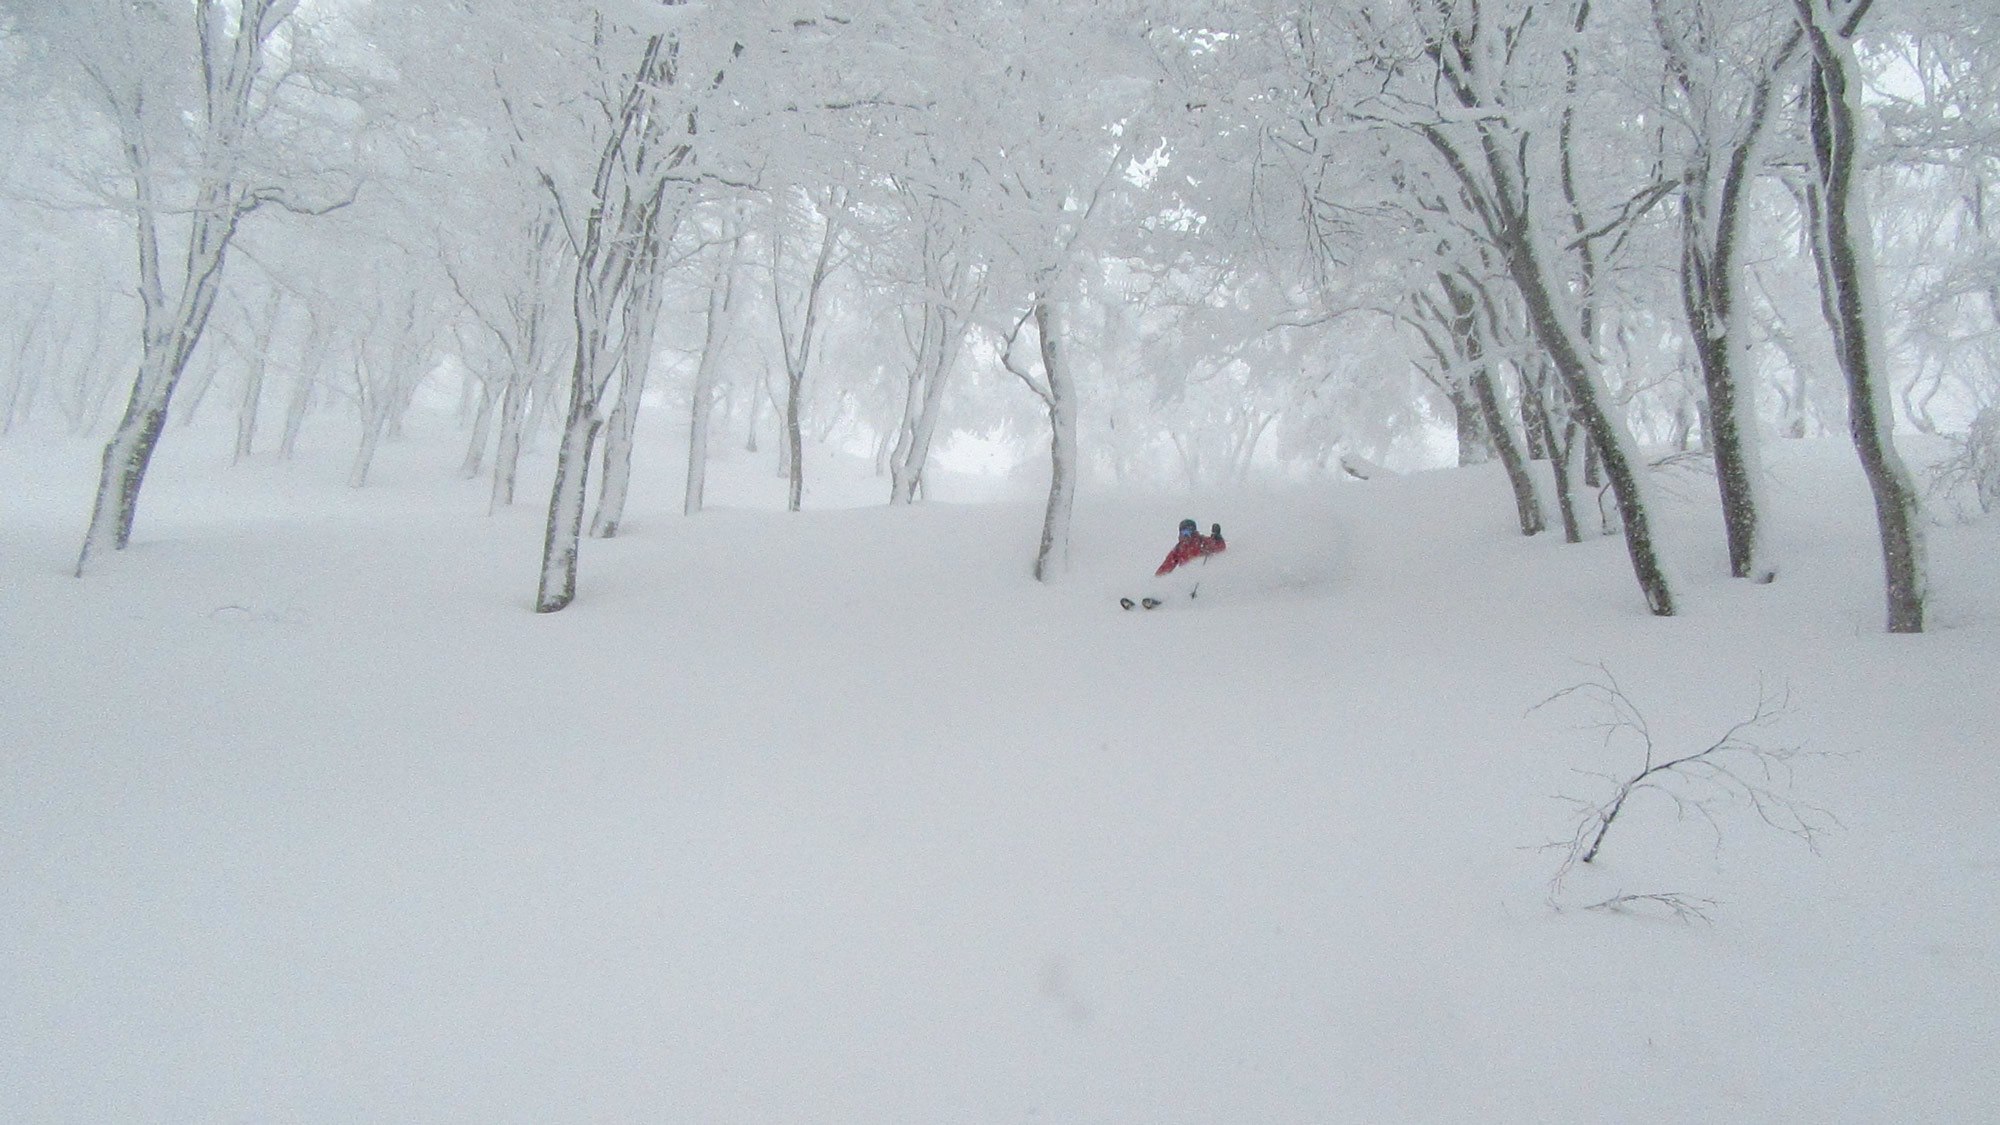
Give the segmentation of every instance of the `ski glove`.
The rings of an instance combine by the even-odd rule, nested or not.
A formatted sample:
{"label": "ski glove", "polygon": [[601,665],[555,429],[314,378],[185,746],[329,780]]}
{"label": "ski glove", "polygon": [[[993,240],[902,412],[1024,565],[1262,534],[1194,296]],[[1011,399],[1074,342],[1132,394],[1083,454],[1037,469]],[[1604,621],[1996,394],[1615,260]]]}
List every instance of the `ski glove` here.
{"label": "ski glove", "polygon": [[1213,523],[1211,529],[1211,538],[1219,542],[1223,542],[1223,537],[1219,523]]}

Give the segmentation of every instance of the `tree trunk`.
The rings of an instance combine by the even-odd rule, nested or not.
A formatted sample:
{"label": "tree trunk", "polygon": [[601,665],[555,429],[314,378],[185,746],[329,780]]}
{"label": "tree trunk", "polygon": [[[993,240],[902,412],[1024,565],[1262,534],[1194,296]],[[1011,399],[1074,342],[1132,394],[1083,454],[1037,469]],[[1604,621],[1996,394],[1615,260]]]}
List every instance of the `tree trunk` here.
{"label": "tree trunk", "polygon": [[676,81],[677,42],[664,33],[649,37],[600,154],[581,232],[571,232],[577,251],[570,296],[575,345],[572,358],[571,395],[551,496],[535,610],[543,614],[562,610],[574,599],[590,462],[599,424],[597,412],[616,361],[609,353],[613,330],[650,286],[649,273],[656,268],[661,215],[667,201],[667,174],[689,157],[688,143],[667,144],[667,123],[680,121],[657,111],[659,92]]}
{"label": "tree trunk", "polygon": [[1548,460],[1551,456],[1550,428],[1541,385],[1542,375],[1538,368],[1524,363],[1521,367],[1523,393],[1518,404],[1528,459],[1534,461]]}
{"label": "tree trunk", "polygon": [[199,233],[203,224],[197,215],[195,243],[216,242],[206,259],[191,253],[186,294],[170,320],[149,307],[147,344],[123,419],[105,449],[96,500],[75,573],[80,578],[90,557],[102,549],[124,550],[129,544],[140,491],[167,418],[172,396],[212,308],[227,239],[213,240]]}
{"label": "tree trunk", "polygon": [[1522,450],[1507,424],[1489,370],[1481,369],[1474,372],[1470,379],[1476,401],[1486,423],[1486,430],[1505,469],[1516,505],[1521,532],[1525,536],[1533,536],[1547,529],[1545,516]]}
{"label": "tree trunk", "polygon": [[1581,527],[1576,498],[1575,447],[1578,440],[1578,427],[1570,417],[1564,390],[1547,358],[1534,361],[1532,380],[1524,380],[1526,391],[1523,397],[1532,397],[1532,403],[1523,407],[1530,411],[1542,436],[1545,458],[1549,464],[1558,515],[1566,544],[1582,543]]}
{"label": "tree trunk", "polygon": [[1552,435],[1549,460],[1565,542],[1573,545],[1583,542],[1577,499],[1578,471],[1578,428],[1573,421],[1556,422],[1552,412],[1544,410],[1544,417],[1550,419],[1549,431]]}
{"label": "tree trunk", "polygon": [[361,421],[361,430],[356,454],[350,470],[349,486],[358,489],[365,487],[384,429],[381,416],[378,412],[364,412]]}
{"label": "tree trunk", "polygon": [[934,302],[926,301],[922,314],[923,322],[918,345],[905,390],[903,413],[887,458],[891,482],[890,504],[910,504],[915,500],[929,437],[926,424],[934,424],[933,404],[938,400],[931,390],[933,385],[941,387],[943,380],[942,362],[932,357],[934,352],[942,352],[944,327]]}
{"label": "tree trunk", "polygon": [[1040,354],[1048,393],[1047,406],[1051,429],[1051,484],[1042,534],[1032,574],[1038,582],[1049,582],[1068,568],[1070,529],[1074,504],[1075,477],[1078,463],[1077,406],[1075,394],[1061,351],[1058,316],[1049,299],[1038,300],[1034,314],[1039,338]]}
{"label": "tree trunk", "polygon": [[[1688,176],[1681,192],[1681,293],[1692,346],[1701,369],[1707,401],[1702,434],[1714,464],[1733,576],[1769,583],[1776,575],[1760,559],[1759,519],[1762,466],[1757,451],[1754,400],[1743,390],[1743,373],[1751,368],[1751,344],[1741,309],[1743,271],[1738,250],[1746,208],[1745,198],[1757,169],[1756,152],[1767,129],[1776,75],[1796,53],[1802,36],[1795,28],[1774,50],[1754,77],[1738,114],[1716,104],[1719,92],[1664,23],[1656,24],[1670,60],[1670,70],[1688,101],[1688,112],[1697,133]],[[1734,132],[1720,150],[1711,134],[1726,128]]]}
{"label": "tree trunk", "polygon": [[628,366],[622,380],[618,403],[604,428],[603,467],[598,506],[592,521],[590,533],[593,538],[613,538],[617,536],[630,490],[632,453],[635,445],[636,425],[639,412],[637,401],[642,391],[643,375],[634,375]]}
{"label": "tree trunk", "polygon": [[715,404],[716,374],[727,339],[734,298],[735,281],[742,243],[740,236],[734,240],[710,287],[703,342],[692,389],[684,515],[695,515],[703,508],[711,420]]}
{"label": "tree trunk", "polygon": [[136,392],[148,382],[142,367],[133,398],[123,420],[103,453],[101,478],[89,528],[75,572],[80,578],[95,546],[121,550],[128,546],[136,511],[137,498],[155,448],[166,421],[170,383],[160,394],[141,397]]}
{"label": "tree trunk", "polygon": [[270,0],[246,0],[237,7],[233,32],[225,25],[225,12],[210,0],[198,0],[194,14],[203,80],[202,159],[196,181],[176,297],[165,293],[158,224],[161,207],[140,105],[115,105],[136,202],[143,352],[124,418],[105,450],[93,511],[75,571],[80,577],[94,552],[128,546],[139,494],[174,393],[212,312],[226,258],[243,215],[254,206],[240,181],[241,145],[247,134],[267,37],[291,13],[292,5]]}
{"label": "tree trunk", "polygon": [[478,477],[484,468],[486,451],[492,436],[492,422],[495,411],[495,398],[491,381],[480,379],[473,408],[467,448],[459,470],[459,477],[469,480]]}
{"label": "tree trunk", "polygon": [[558,612],[574,600],[589,466],[599,423],[595,416],[595,396],[591,392],[585,372],[579,371],[572,397],[572,404],[558,454],[556,478],[552,489],[536,608],[540,613]]}
{"label": "tree trunk", "polygon": [[1453,411],[1457,464],[1462,467],[1488,463],[1494,458],[1495,451],[1486,431],[1485,420],[1470,388],[1468,379],[1463,381],[1455,379],[1447,381],[1445,392]]}
{"label": "tree trunk", "polygon": [[945,333],[922,380],[922,391],[915,417],[907,421],[891,457],[892,503],[913,504],[919,495],[941,412],[945,389],[955,365],[969,321],[948,322],[941,316],[937,331]]}
{"label": "tree trunk", "polygon": [[0,407],[0,435],[10,434],[17,421],[25,422],[31,410],[38,380],[37,369],[47,365],[45,348],[41,359],[31,358],[33,346],[49,320],[49,308],[54,298],[53,290],[45,290],[40,298],[36,312],[27,319],[29,327],[19,337],[12,351],[12,372],[4,407]]}
{"label": "tree trunk", "polygon": [[260,346],[247,367],[242,394],[239,400],[235,440],[232,461],[239,462],[252,455],[264,380],[267,367],[267,347]]}
{"label": "tree trunk", "polygon": [[1868,5],[1865,0],[1830,11],[1815,0],[1794,0],[1813,58],[1808,92],[1814,171],[1810,223],[1822,285],[1822,303],[1848,387],[1850,433],[1873,493],[1884,562],[1888,632],[1915,633],[1924,631],[1927,572],[1919,493],[1893,442],[1893,410],[1874,332],[1880,318],[1865,206],[1856,178],[1859,140],[1855,105],[1859,98],[1859,71],[1850,37]]}
{"label": "tree trunk", "polygon": [[1425,133],[1470,191],[1487,201],[1490,234],[1522,296],[1531,328],[1562,381],[1567,405],[1588,439],[1597,444],[1618,505],[1630,562],[1651,613],[1669,617],[1676,612],[1671,588],[1655,548],[1644,487],[1629,436],[1611,412],[1610,399],[1594,360],[1560,310],[1523,188],[1523,175],[1511,164],[1512,150],[1483,123],[1478,138],[1480,155],[1491,182],[1483,183],[1471,173],[1465,152],[1434,128]]}
{"label": "tree trunk", "polygon": [[489,515],[514,502],[518,469],[526,429],[530,426],[530,402],[537,404],[534,412],[539,414],[541,401],[550,395],[545,349],[548,315],[546,306],[538,300],[530,303],[521,324],[517,345],[508,349],[509,369],[500,402],[499,435],[495,453]]}
{"label": "tree trunk", "polygon": [[284,428],[281,438],[280,455],[285,461],[295,457],[297,443],[302,431],[304,421],[311,408],[318,364],[315,343],[309,339],[301,358],[301,366],[295,376],[287,403]]}
{"label": "tree trunk", "polygon": [[772,239],[773,299],[785,368],[787,391],[784,413],[783,463],[788,481],[788,511],[801,511],[803,488],[802,417],[804,384],[809,370],[823,298],[851,197],[842,189],[829,189],[825,202],[819,205],[823,221],[821,242],[806,286],[798,327],[794,334],[782,286],[783,255],[781,235]]}
{"label": "tree trunk", "polygon": [[745,441],[743,449],[746,454],[756,455],[760,450],[759,441],[759,428],[765,403],[765,385],[761,378],[748,394],[747,416],[748,420],[745,430]]}
{"label": "tree trunk", "polygon": [[[1598,236],[1591,233],[1577,189],[1575,161],[1574,127],[1580,72],[1578,45],[1593,8],[1587,0],[1573,5],[1572,27],[1577,37],[1564,50],[1565,87],[1557,127],[1558,178],[1570,219],[1576,274],[1574,283],[1576,336],[1582,354],[1595,357],[1598,341],[1596,284],[1598,268],[1596,244]],[[1579,436],[1574,410],[1565,407],[1566,426],[1561,449],[1568,459],[1572,478],[1579,475],[1586,488],[1602,488],[1601,456],[1588,430]],[[1604,534],[1614,533],[1608,517],[1603,524]],[[1593,359],[1593,371],[1602,371]]]}
{"label": "tree trunk", "polygon": [[600,227],[594,226],[577,261],[572,303],[577,345],[572,357],[570,404],[558,451],[556,476],[552,486],[535,612],[558,612],[574,600],[590,464],[599,427],[597,412],[614,361],[605,354],[616,295],[624,293],[630,260],[605,247]]}
{"label": "tree trunk", "polygon": [[803,482],[803,459],[801,414],[802,410],[803,373],[797,377],[788,377],[784,435],[785,439],[784,449],[788,483],[788,511],[799,512],[802,508]]}
{"label": "tree trunk", "polygon": [[205,398],[214,385],[222,366],[223,354],[214,347],[201,351],[199,363],[190,363],[192,379],[183,379],[185,390],[177,393],[178,421],[182,429],[191,428]]}
{"label": "tree trunk", "polygon": [[[1682,269],[1683,299],[1693,345],[1702,371],[1707,403],[1704,433],[1717,478],[1732,575],[1767,583],[1776,575],[1760,568],[1758,560],[1759,521],[1758,480],[1762,473],[1755,454],[1755,412],[1739,404],[1740,389],[1734,356],[1743,338],[1734,314],[1735,288],[1733,281],[1708,276],[1709,265],[1697,260],[1708,256],[1692,245],[1684,245]],[[1730,269],[1726,263],[1713,262],[1715,269]],[[1696,232],[1686,230],[1683,238],[1693,240]]]}
{"label": "tree trunk", "polygon": [[590,532],[596,538],[616,537],[629,491],[636,425],[649,372],[658,319],[657,249],[653,250],[640,265],[641,278],[626,309],[622,375],[618,401],[607,426],[604,447],[604,469],[598,508]]}
{"label": "tree trunk", "polygon": [[1977,414],[1969,428],[1966,440],[1967,464],[1975,485],[1977,499],[1983,513],[2000,510],[2000,408],[1986,407]]}
{"label": "tree trunk", "polygon": [[529,382],[518,378],[511,378],[502,395],[499,436],[493,464],[493,481],[489,504],[489,514],[513,504],[526,412],[526,401],[530,393]]}
{"label": "tree trunk", "polygon": [[[1483,422],[1482,431],[1490,449],[1503,462],[1515,502],[1522,534],[1530,537],[1547,529],[1544,513],[1521,447],[1507,421],[1493,380],[1479,317],[1479,303],[1471,280],[1443,272],[1438,276],[1447,299],[1447,326],[1453,350],[1469,373],[1466,379],[1471,407],[1479,412]],[[1524,387],[1523,399],[1530,397]]]}
{"label": "tree trunk", "polygon": [[[382,434],[386,407],[383,401],[383,391],[370,381],[365,358],[357,353],[354,369],[355,392],[360,429],[356,454],[350,469],[349,486],[358,489],[364,487]],[[365,349],[367,345],[365,338],[358,346]]]}
{"label": "tree trunk", "polygon": [[944,392],[971,322],[972,310],[982,299],[977,290],[968,297],[970,267],[963,259],[947,262],[955,243],[929,231],[925,241],[925,273],[928,286],[922,309],[922,324],[904,404],[904,412],[889,459],[892,504],[910,504],[917,499],[942,408]]}

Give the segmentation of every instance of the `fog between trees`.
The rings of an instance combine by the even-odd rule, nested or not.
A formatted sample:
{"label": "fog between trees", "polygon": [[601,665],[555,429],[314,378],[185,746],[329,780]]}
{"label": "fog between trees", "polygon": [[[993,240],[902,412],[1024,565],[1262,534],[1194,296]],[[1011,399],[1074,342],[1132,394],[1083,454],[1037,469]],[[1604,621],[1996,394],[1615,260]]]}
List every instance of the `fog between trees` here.
{"label": "fog between trees", "polygon": [[129,539],[154,447],[195,414],[235,416],[238,457],[289,453],[307,426],[358,434],[350,483],[365,486],[372,452],[422,397],[458,399],[468,441],[462,472],[490,476],[493,506],[544,501],[514,493],[522,456],[557,459],[537,607],[558,610],[577,595],[579,540],[618,532],[639,408],[672,412],[690,450],[685,510],[699,511],[707,452],[727,442],[755,446],[803,503],[808,446],[872,451],[889,503],[920,501],[931,452],[960,433],[1009,442],[1050,465],[1044,532],[1022,552],[1045,581],[1062,575],[1075,490],[1106,479],[1193,484],[1335,470],[1341,459],[1504,461],[1523,534],[1624,535],[1644,603],[1658,615],[1676,608],[1646,517],[1652,465],[1677,450],[1701,451],[1713,467],[1734,574],[1783,581],[1759,542],[1760,442],[1849,432],[1877,497],[1890,630],[1923,629],[1921,471],[1898,453],[1896,431],[1965,436],[1999,398],[2000,261],[1990,220],[2000,102],[2000,20],[1987,1],[1885,6],[1862,0],[1621,0],[1565,6],[1212,2],[543,3],[12,0],[0,5],[0,113],[5,115],[0,423],[104,435],[103,479],[94,512],[79,512],[79,572]]}

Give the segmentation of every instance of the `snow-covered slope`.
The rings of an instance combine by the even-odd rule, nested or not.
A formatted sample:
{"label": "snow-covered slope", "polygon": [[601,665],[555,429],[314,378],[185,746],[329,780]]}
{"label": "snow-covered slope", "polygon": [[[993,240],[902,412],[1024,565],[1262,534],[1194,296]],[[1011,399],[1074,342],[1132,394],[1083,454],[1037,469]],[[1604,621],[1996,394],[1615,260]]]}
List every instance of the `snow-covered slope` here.
{"label": "snow-covered slope", "polygon": [[[450,481],[445,440],[386,450],[369,490],[347,491],[335,466],[260,462],[225,470],[213,444],[174,434],[148,487],[135,545],[81,581],[66,576],[88,506],[90,447],[0,442],[0,1119],[15,1121],[809,1122],[1974,1121],[2000,1112],[2000,523],[1933,527],[1934,632],[1887,637],[1861,475],[1839,446],[1774,447],[1776,585],[1729,582],[1703,480],[1662,481],[1686,614],[1648,618],[1617,541],[1520,540],[1497,469],[1214,496],[1085,496],[1070,577],[1046,588],[1026,576],[1040,517],[1033,500],[862,507],[887,485],[818,464],[807,513],[772,511],[783,489],[762,464],[719,466],[708,514],[683,519],[673,450],[642,466],[623,539],[586,544],[578,602],[557,616],[529,612],[540,537],[536,502],[488,518],[481,484]],[[1677,811],[1666,792],[1635,795],[1594,864],[1550,891],[1577,813],[1642,763],[1580,700],[1532,706],[1601,672],[1615,673],[1665,754],[1699,750],[1753,710],[1761,682],[1789,690],[1789,711],[1752,741],[1813,751],[1773,788],[1833,815],[1815,853],[1738,800]],[[1232,547],[1177,612],[1121,613],[1113,599],[1151,573],[1182,515],[1223,523]],[[1581,908],[1623,892],[1713,900],[1706,924]]]}

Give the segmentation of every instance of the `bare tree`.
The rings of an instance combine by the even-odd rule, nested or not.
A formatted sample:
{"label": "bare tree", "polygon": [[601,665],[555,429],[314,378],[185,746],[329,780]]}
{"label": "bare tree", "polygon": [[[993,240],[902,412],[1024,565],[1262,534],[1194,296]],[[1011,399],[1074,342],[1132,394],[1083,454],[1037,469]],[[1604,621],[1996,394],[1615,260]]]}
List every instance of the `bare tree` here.
{"label": "bare tree", "polygon": [[[521,225],[500,242],[497,263],[481,270],[461,261],[449,246],[441,249],[441,264],[459,300],[498,350],[502,361],[497,372],[480,371],[480,415],[497,414],[497,434],[492,470],[489,512],[512,505],[531,401],[547,397],[562,356],[552,290],[564,264],[561,228],[554,204],[545,200],[521,217]],[[476,424],[461,472],[468,477],[479,474],[487,442],[486,426]]]}
{"label": "bare tree", "polygon": [[946,385],[985,292],[984,269],[972,260],[969,224],[951,219],[961,214],[958,206],[903,185],[898,192],[916,234],[920,277],[917,307],[903,311],[905,341],[912,358],[900,420],[895,428],[893,448],[889,451],[892,504],[909,504],[917,499],[941,412]]}
{"label": "bare tree", "polygon": [[[1032,573],[1037,581],[1050,582],[1068,566],[1069,529],[1073,511],[1078,464],[1077,397],[1064,351],[1058,314],[1052,298],[1042,293],[1015,325],[1003,348],[1003,365],[1040,399],[1046,410],[1051,430],[1051,481],[1043,528]],[[1017,358],[1014,350],[1029,320],[1034,321],[1039,374]]]}
{"label": "bare tree", "polygon": [[657,32],[646,39],[636,64],[619,84],[616,101],[605,106],[606,130],[585,199],[565,200],[549,172],[542,175],[561,211],[575,259],[571,303],[575,334],[569,405],[552,490],[536,604],[537,612],[558,612],[574,599],[589,467],[600,426],[599,407],[621,354],[616,345],[625,307],[641,286],[639,273],[669,201],[672,172],[693,157],[692,134],[675,130],[691,128],[661,103],[679,80],[677,37]]}
{"label": "bare tree", "polygon": [[354,341],[351,384],[360,424],[360,436],[348,479],[350,487],[365,488],[382,438],[399,436],[401,422],[430,367],[437,327],[427,302],[417,290],[379,292],[374,306],[362,314],[365,320]]}
{"label": "bare tree", "polygon": [[717,373],[727,344],[735,301],[736,279],[742,259],[743,236],[740,225],[732,220],[731,233],[719,255],[708,290],[702,347],[691,390],[688,459],[683,509],[688,516],[703,510],[711,422],[716,403]]}
{"label": "bare tree", "polygon": [[[1646,184],[1597,220],[1580,222],[1583,205],[1573,190],[1571,108],[1579,97],[1570,51],[1587,30],[1588,3],[1571,4],[1554,20],[1535,5],[1510,5],[1502,10],[1444,0],[1409,0],[1390,21],[1376,11],[1301,15],[1287,27],[1313,114],[1306,142],[1318,162],[1351,161],[1354,145],[1333,133],[1360,126],[1388,143],[1398,135],[1415,138],[1432,158],[1427,169],[1420,152],[1397,145],[1391,161],[1396,176],[1433,175],[1452,189],[1436,191],[1460,226],[1486,241],[1518,292],[1527,324],[1560,383],[1559,405],[1594,449],[1614,494],[1632,568],[1650,611],[1663,617],[1675,613],[1675,598],[1654,540],[1642,464],[1597,355],[1591,309],[1597,243],[1632,224],[1667,193],[1661,184]],[[1572,440],[1552,452],[1575,459],[1582,447]],[[1548,196],[1559,185],[1564,193],[1561,209]],[[1575,460],[1564,460],[1565,478],[1574,475]]]}
{"label": "bare tree", "polygon": [[[205,330],[216,299],[226,259],[244,217],[272,202],[303,209],[278,188],[258,182],[245,150],[270,90],[264,80],[273,36],[294,11],[298,0],[245,0],[235,5],[196,0],[193,14],[199,102],[183,119],[192,127],[192,199],[183,205],[167,197],[173,174],[158,126],[165,115],[151,104],[154,96],[169,96],[135,73],[115,71],[103,57],[80,51],[75,57],[115,122],[130,182],[137,239],[143,349],[125,413],[104,452],[94,507],[75,571],[80,577],[94,554],[129,544],[139,494],[176,389]],[[184,207],[185,240],[177,250],[168,249],[170,221]]]}
{"label": "bare tree", "polygon": [[282,316],[284,291],[282,286],[272,285],[268,291],[261,317],[257,317],[250,327],[251,335],[248,341],[248,363],[238,405],[238,415],[233,460],[240,462],[252,454],[255,440],[264,386],[274,339]]}
{"label": "bare tree", "polygon": [[786,292],[783,217],[779,217],[771,238],[772,296],[786,380],[784,417],[785,461],[788,468],[788,510],[801,511],[804,484],[802,416],[804,386],[810,370],[829,278],[836,264],[835,252],[841,244],[852,199],[846,188],[831,186],[812,202],[820,224],[819,245],[799,294],[789,298]]}
{"label": "bare tree", "polygon": [[1474,405],[1482,417],[1484,436],[1505,467],[1523,536],[1531,536],[1546,530],[1546,519],[1521,446],[1501,406],[1486,348],[1484,325],[1490,324],[1490,302],[1474,298],[1484,290],[1470,275],[1460,272],[1441,272],[1438,279],[1446,297],[1446,306],[1435,310],[1447,329],[1450,351],[1465,368],[1465,382]]}
{"label": "bare tree", "polygon": [[1894,418],[1879,337],[1882,319],[1877,300],[1865,201],[1859,183],[1861,133],[1857,121],[1861,79],[1852,41],[1873,0],[1793,0],[1812,62],[1807,91],[1810,117],[1813,179],[1807,192],[1809,228],[1820,274],[1823,312],[1835,339],[1837,359],[1848,386],[1849,428],[1873,495],[1884,563],[1888,632],[1923,632],[1927,578],[1920,494],[1893,441]]}
{"label": "bare tree", "polygon": [[[1749,401],[1750,340],[1740,251],[1750,210],[1749,193],[1759,169],[1758,151],[1772,124],[1780,80],[1800,49],[1801,33],[1789,20],[1775,25],[1734,10],[1718,13],[1716,0],[1653,0],[1654,25],[1667,63],[1669,88],[1676,93],[1690,148],[1678,195],[1681,214],[1680,292],[1691,345],[1700,366],[1707,400],[1703,431],[1714,462],[1733,576],[1768,583],[1776,574],[1760,557],[1758,493],[1762,470],[1757,453],[1755,401]],[[1763,39],[1740,52],[1732,41],[1747,34]]]}
{"label": "bare tree", "polygon": [[618,400],[606,424],[599,504],[590,529],[593,538],[614,538],[622,521],[629,488],[638,417],[651,367],[660,313],[662,254],[667,233],[655,228],[635,268],[637,279],[624,309]]}

